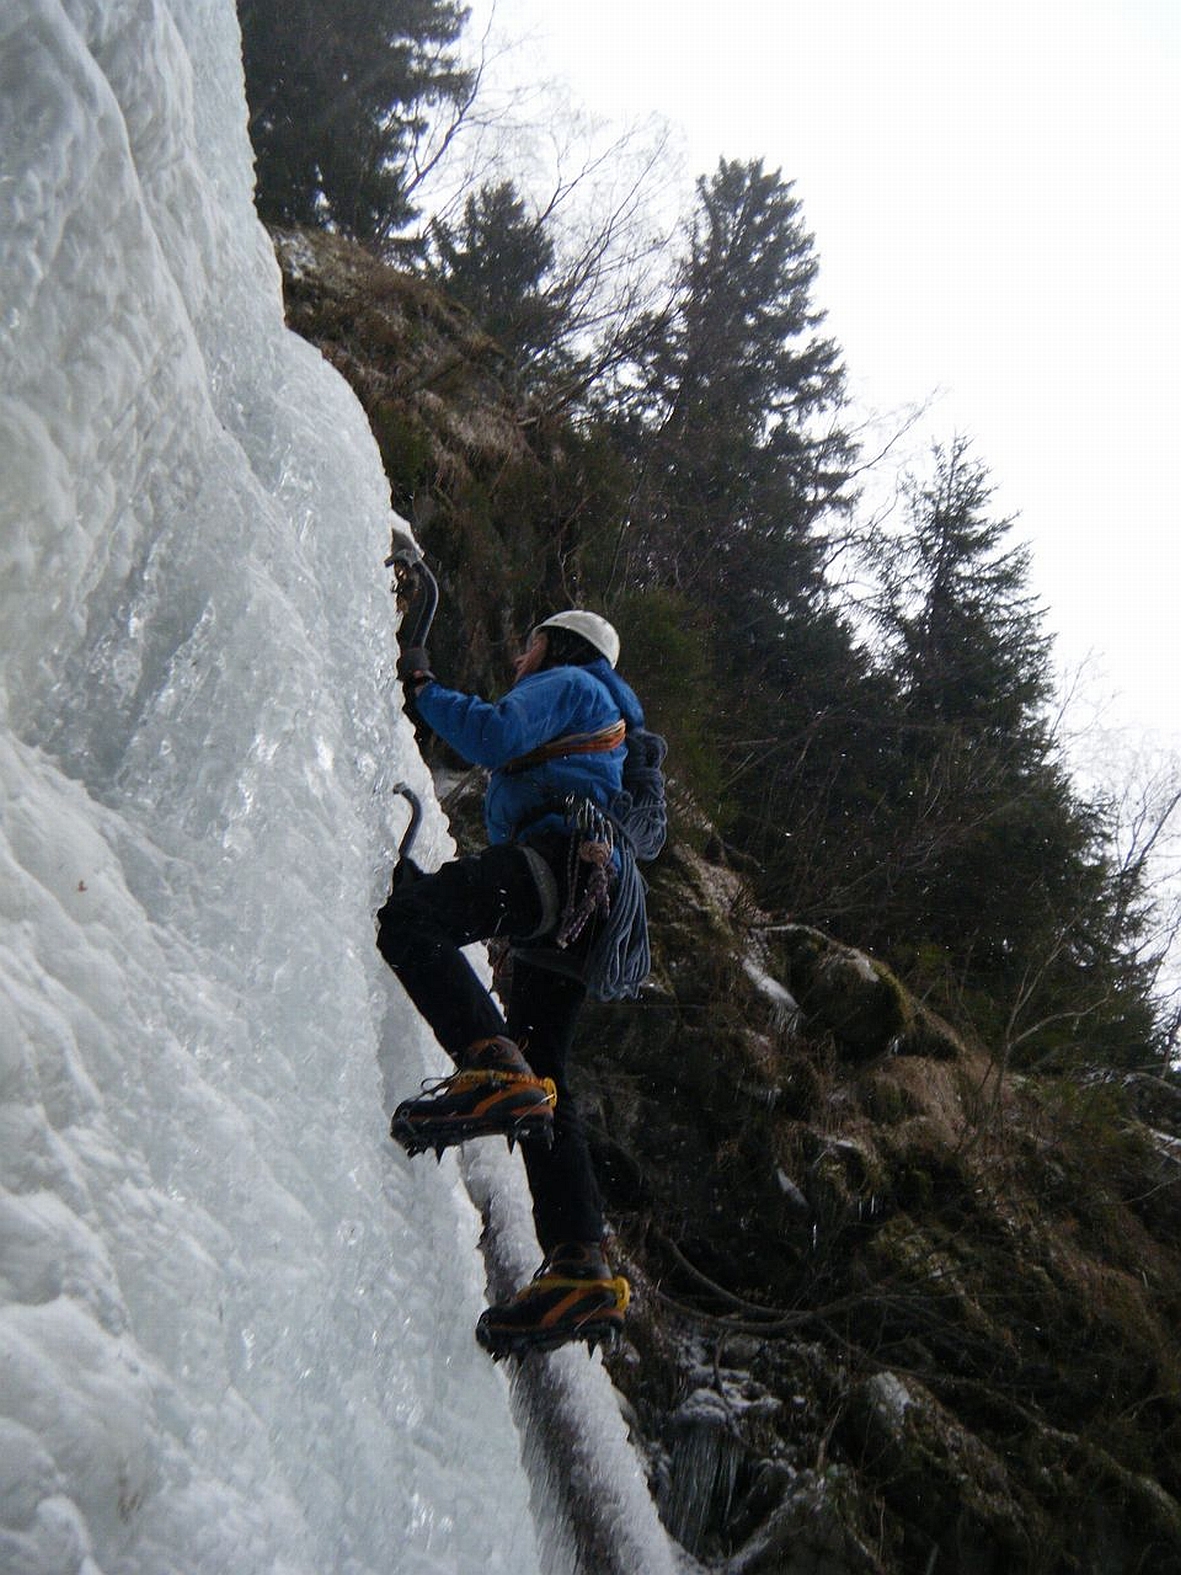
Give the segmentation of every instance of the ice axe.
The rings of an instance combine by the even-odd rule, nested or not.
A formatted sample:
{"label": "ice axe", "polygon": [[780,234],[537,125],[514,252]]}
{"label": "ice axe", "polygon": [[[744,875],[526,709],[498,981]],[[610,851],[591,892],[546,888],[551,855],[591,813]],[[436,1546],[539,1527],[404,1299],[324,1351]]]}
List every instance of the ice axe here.
{"label": "ice axe", "polygon": [[393,589],[403,608],[403,615],[398,634],[398,642],[403,649],[425,646],[437,609],[439,593],[437,581],[417,547],[408,543],[395,548],[384,561],[385,567],[394,569],[395,581]]}
{"label": "ice axe", "polygon": [[[385,567],[394,569],[395,577],[394,590],[402,605],[403,614],[398,633],[401,648],[424,647],[438,606],[438,583],[417,547],[410,543],[397,546],[384,561]],[[391,884],[391,894],[401,884],[419,877],[423,873],[410,856],[422,818],[421,799],[407,783],[399,782],[391,790],[406,799],[410,807],[410,820],[401,838]]]}
{"label": "ice axe", "polygon": [[392,876],[390,895],[401,885],[420,877],[423,872],[410,856],[422,818],[422,804],[418,795],[407,783],[399,782],[393,786],[393,793],[405,798],[410,808],[410,820],[399,841],[397,857]]}

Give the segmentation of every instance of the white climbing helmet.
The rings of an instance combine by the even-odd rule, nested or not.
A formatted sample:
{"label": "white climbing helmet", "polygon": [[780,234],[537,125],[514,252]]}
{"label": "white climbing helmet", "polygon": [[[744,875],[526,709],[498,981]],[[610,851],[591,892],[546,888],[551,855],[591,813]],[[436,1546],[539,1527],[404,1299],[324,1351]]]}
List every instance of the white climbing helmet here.
{"label": "white climbing helmet", "polygon": [[595,613],[578,609],[571,609],[551,616],[535,627],[534,634],[539,633],[548,628],[562,628],[579,635],[604,657],[613,669],[616,665],[620,651],[620,640],[617,632],[609,622]]}

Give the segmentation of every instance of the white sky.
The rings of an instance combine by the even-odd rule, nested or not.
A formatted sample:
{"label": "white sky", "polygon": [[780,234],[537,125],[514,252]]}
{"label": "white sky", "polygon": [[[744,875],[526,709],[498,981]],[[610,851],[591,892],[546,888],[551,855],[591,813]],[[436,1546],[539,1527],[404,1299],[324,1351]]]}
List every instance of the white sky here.
{"label": "white sky", "polygon": [[[996,510],[1021,516],[1015,534],[1034,545],[1034,578],[1064,668],[1095,656],[1087,687],[1096,701],[1115,695],[1105,722],[1158,731],[1181,749],[1179,597],[1181,562],[1175,475],[1181,416],[1179,133],[1181,126],[1181,0],[703,0],[495,0],[498,30],[533,43],[500,68],[519,81],[537,71],[569,82],[572,101],[611,121],[631,122],[657,112],[674,126],[691,176],[713,171],[719,157],[760,158],[795,183],[821,264],[815,297],[844,352],[853,392],[883,411],[938,396],[923,424],[920,450],[965,431],[997,484]],[[470,0],[473,34],[482,28],[492,0]]]}

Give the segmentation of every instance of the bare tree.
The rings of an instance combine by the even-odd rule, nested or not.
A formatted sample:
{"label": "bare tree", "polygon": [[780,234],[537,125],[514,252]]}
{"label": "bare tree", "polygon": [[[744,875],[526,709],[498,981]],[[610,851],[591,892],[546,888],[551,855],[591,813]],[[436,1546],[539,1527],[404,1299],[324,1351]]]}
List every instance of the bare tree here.
{"label": "bare tree", "polygon": [[654,117],[618,129],[571,105],[568,88],[550,81],[522,87],[523,47],[498,40],[494,14],[473,50],[473,95],[426,142],[410,188],[427,221],[401,244],[420,250],[429,249],[431,230],[453,231],[461,225],[464,207],[476,193],[503,184],[507,172],[553,250],[553,262],[544,281],[544,295],[561,335],[553,348],[566,373],[551,382],[546,403],[557,408],[574,404],[624,359],[627,331],[658,298],[663,285],[658,261],[675,224],[669,195],[686,188],[671,153],[668,129]]}

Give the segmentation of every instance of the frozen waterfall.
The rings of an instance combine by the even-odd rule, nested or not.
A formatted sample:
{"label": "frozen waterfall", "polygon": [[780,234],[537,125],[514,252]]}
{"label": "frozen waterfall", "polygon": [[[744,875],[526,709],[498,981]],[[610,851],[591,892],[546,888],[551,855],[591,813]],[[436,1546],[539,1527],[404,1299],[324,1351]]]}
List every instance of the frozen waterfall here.
{"label": "frozen waterfall", "polygon": [[[441,1068],[442,1056],[375,955],[372,925],[406,810],[390,788],[400,777],[431,793],[393,682],[393,607],[381,566],[391,526],[387,489],[360,407],[315,351],[283,329],[277,268],[255,213],[233,0],[9,0],[0,10],[0,578],[4,659],[0,750],[0,1572],[4,1575],[344,1575],[572,1569],[556,1510],[510,1378],[476,1350],[471,1331],[485,1297],[479,1216],[456,1160],[410,1165],[386,1137],[386,1100]],[[546,1359],[553,1402],[579,1420],[583,1471],[616,1523],[620,1567],[651,1572],[672,1566],[601,1367],[579,1350]],[[472,1161],[471,1193],[496,1197],[501,1253],[523,1271],[535,1260],[520,1172],[499,1148]],[[420,853],[429,863],[450,847],[431,798]]]}

